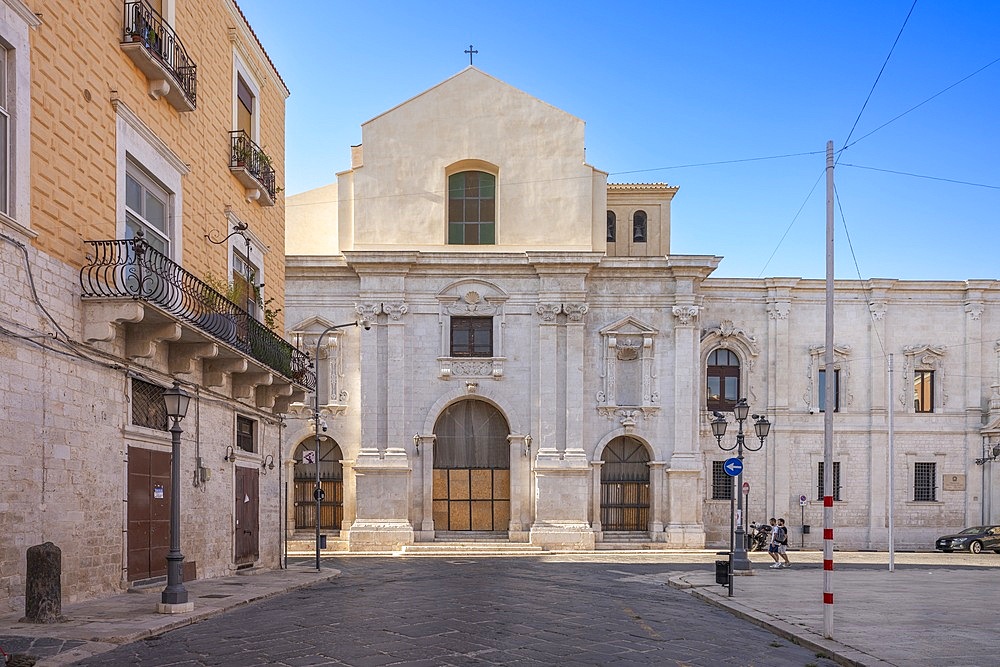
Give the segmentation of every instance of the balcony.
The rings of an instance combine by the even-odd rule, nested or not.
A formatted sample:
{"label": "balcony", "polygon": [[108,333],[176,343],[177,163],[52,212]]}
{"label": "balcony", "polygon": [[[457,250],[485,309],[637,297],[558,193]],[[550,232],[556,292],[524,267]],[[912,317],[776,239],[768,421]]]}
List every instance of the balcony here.
{"label": "balcony", "polygon": [[257,406],[284,412],[290,402],[303,400],[306,390],[315,390],[316,382],[309,357],[265,327],[241,308],[146,243],[140,231],[134,240],[86,241],[92,248],[92,262],[81,269],[80,279],[85,312],[84,337],[88,342],[103,341],[120,342],[123,348],[120,352],[129,358],[154,358],[160,345],[167,345],[166,359],[171,373],[186,374],[196,372],[195,362],[201,362],[202,384],[211,387],[230,387],[234,398],[254,398]]}
{"label": "balcony", "polygon": [[123,34],[121,48],[144,74],[149,82],[148,93],[154,100],[163,97],[180,112],[194,111],[196,105],[196,65],[192,63],[178,36],[159,14],[142,0],[124,2]]}
{"label": "balcony", "polygon": [[253,141],[244,130],[230,131],[231,145],[231,153],[230,170],[245,187],[248,201],[257,200],[261,206],[273,206],[275,202],[276,191],[275,182],[275,172],[271,163],[271,158]]}

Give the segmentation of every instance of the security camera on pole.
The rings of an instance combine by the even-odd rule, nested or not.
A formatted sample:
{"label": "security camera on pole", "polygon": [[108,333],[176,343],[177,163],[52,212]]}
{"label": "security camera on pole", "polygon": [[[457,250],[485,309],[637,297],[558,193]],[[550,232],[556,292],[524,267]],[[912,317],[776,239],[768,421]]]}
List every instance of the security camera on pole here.
{"label": "security camera on pole", "polygon": [[751,566],[746,550],[745,533],[743,525],[743,501],[742,482],[744,450],[757,451],[763,447],[770,428],[770,423],[766,416],[754,414],[754,430],[760,444],[756,446],[746,443],[744,433],[744,423],[748,417],[750,410],[745,397],[736,403],[733,410],[738,426],[736,442],[730,446],[723,446],[722,442],[728,423],[724,415],[716,411],[712,413],[714,417],[711,423],[712,431],[717,440],[719,447],[724,451],[737,450],[737,456],[726,460],[724,466],[725,472],[736,479],[736,487],[733,491],[737,496],[735,532],[731,536],[732,570],[750,571]]}

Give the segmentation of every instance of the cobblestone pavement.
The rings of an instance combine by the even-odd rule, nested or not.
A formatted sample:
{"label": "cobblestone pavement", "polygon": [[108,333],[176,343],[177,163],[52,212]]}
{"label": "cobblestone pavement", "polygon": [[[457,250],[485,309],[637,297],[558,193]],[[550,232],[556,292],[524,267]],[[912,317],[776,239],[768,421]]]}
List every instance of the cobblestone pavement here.
{"label": "cobblestone pavement", "polygon": [[331,558],[325,562],[343,572],[339,578],[233,610],[221,616],[125,646],[77,663],[81,665],[285,665],[297,667],[311,665],[568,665],[803,666],[830,667],[832,661],[665,584],[672,575],[691,569],[691,563],[593,562],[553,562],[542,559],[456,559]]}

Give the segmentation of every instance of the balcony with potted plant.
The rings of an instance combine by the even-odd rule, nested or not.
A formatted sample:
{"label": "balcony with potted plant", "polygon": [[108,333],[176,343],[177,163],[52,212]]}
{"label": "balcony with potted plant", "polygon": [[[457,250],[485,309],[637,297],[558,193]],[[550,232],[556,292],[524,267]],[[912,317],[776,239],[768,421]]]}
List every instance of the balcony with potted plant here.
{"label": "balcony with potted plant", "polygon": [[188,55],[179,37],[160,15],[143,0],[127,0],[124,4],[122,50],[145,75],[148,82],[148,94],[155,99],[164,98],[180,112],[192,111],[196,108],[197,68]]}
{"label": "balcony with potted plant", "polygon": [[275,173],[271,159],[249,136],[243,129],[230,132],[230,170],[246,189],[246,196],[248,201],[256,200],[261,206],[274,206],[277,189],[275,185]]}

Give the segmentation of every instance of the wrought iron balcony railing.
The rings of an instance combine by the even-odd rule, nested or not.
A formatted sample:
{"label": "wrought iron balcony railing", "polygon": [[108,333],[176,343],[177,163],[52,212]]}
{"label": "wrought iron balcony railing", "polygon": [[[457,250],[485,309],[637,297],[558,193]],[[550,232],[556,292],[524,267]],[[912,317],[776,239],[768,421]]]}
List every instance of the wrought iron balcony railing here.
{"label": "wrought iron balcony railing", "polygon": [[271,163],[271,159],[249,136],[244,130],[231,131],[231,156],[230,169],[242,168],[247,170],[266,191],[273,203],[276,194],[275,179],[275,172]]}
{"label": "wrought iron balcony railing", "polygon": [[158,13],[142,0],[126,0],[124,8],[123,42],[140,42],[145,49],[158,58],[180,85],[181,89],[190,102],[192,107],[196,105],[196,93],[197,85],[196,66],[191,60],[177,35]]}
{"label": "wrought iron balcony railing", "polygon": [[241,308],[204,282],[194,276],[148,244],[139,231],[134,239],[120,240],[86,241],[94,250],[94,261],[81,269],[80,279],[84,297],[127,297],[150,303],[228,344],[306,389],[315,390],[316,379],[308,356],[268,329]]}

